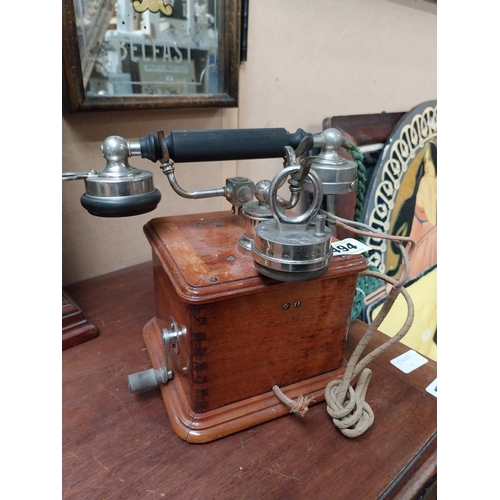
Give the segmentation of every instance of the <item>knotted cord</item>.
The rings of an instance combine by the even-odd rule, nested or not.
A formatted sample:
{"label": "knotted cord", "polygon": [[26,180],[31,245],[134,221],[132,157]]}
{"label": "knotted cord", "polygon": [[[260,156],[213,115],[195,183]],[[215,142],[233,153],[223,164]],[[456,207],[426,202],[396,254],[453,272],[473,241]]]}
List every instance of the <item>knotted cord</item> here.
{"label": "knotted cord", "polygon": [[273,391],[280,401],[290,407],[290,413],[294,413],[303,417],[308,410],[308,405],[314,401],[313,397],[309,397],[299,396],[296,401],[289,398],[281,391],[277,385],[272,387]]}
{"label": "knotted cord", "polygon": [[[386,351],[393,345],[401,340],[411,327],[414,317],[414,306],[411,298],[403,285],[407,282],[409,271],[409,262],[415,243],[409,238],[392,236],[375,230],[362,223],[348,221],[323,210],[319,211],[327,216],[327,220],[350,230],[359,235],[374,235],[394,241],[400,248],[403,259],[403,269],[401,277],[397,280],[375,271],[368,269],[359,275],[383,280],[392,286],[381,309],[373,321],[368,327],[353,352],[347,364],[342,380],[332,380],[325,389],[325,400],[327,404],[327,411],[335,424],[345,436],[352,438],[361,435],[373,424],[374,418],[373,412],[365,399],[372,372],[366,366],[375,358]],[[394,336],[360,360],[362,354],[375,332],[386,317],[400,293],[407,303],[407,317],[402,327]],[[279,399],[290,407],[292,412],[305,416],[308,400],[300,395],[298,401],[294,401],[289,398],[280,390],[278,386],[274,386],[273,390]],[[351,382],[361,373],[355,389],[351,386]],[[408,253],[404,247],[403,242],[408,244]],[[358,230],[356,226],[367,229],[367,231]]]}
{"label": "knotted cord", "polygon": [[[376,235],[381,238],[394,241],[400,249],[403,260],[402,273],[398,281],[377,271],[372,266],[358,276],[357,288],[364,286],[379,286],[381,281],[388,283],[392,286],[378,314],[366,330],[348,361],[342,380],[332,380],[325,389],[325,400],[327,404],[327,411],[334,423],[345,436],[352,438],[362,435],[374,422],[374,414],[365,399],[372,372],[367,366],[371,361],[401,340],[411,327],[414,317],[414,307],[411,297],[403,286],[408,279],[410,258],[416,243],[409,238],[390,235],[380,232],[361,222],[364,200],[366,177],[362,161],[363,155],[352,142],[344,138],[343,146],[351,155],[358,165],[358,183],[354,222],[339,217],[324,210],[319,211],[326,216],[326,220],[357,234],[364,242],[364,237]],[[407,316],[402,327],[393,337],[360,359],[371,338],[386,317],[400,294],[404,297],[407,305]],[[304,416],[308,409],[307,405],[311,400],[300,395],[297,402],[289,398],[275,385],[272,390],[280,400],[291,408],[291,412]],[[355,389],[351,384],[359,373],[359,378]],[[407,252],[403,243],[408,245]]]}
{"label": "knotted cord", "polygon": [[[345,372],[341,381],[335,380],[329,383],[325,390],[325,400],[327,404],[327,410],[335,425],[348,437],[356,437],[364,433],[372,424],[374,420],[373,412],[365,400],[366,393],[371,376],[371,370],[365,367],[374,359],[404,337],[411,327],[414,317],[414,307],[410,296],[403,286],[408,278],[410,257],[415,244],[412,239],[388,235],[374,230],[369,226],[359,222],[350,222],[327,212],[321,211],[326,215],[328,220],[344,227],[360,235],[371,235],[375,234],[381,238],[392,240],[399,246],[403,259],[403,271],[399,280],[395,280],[379,272],[368,270],[359,275],[377,278],[387,282],[392,286],[381,309],[373,321],[368,327],[352,354],[347,364]],[[403,325],[396,335],[361,359],[361,355],[375,332],[386,317],[400,293],[404,296],[407,304],[407,316]],[[361,371],[361,375],[355,390],[351,387],[351,383]],[[407,253],[402,242],[408,243],[409,248]],[[368,231],[357,230],[355,226],[362,227]]]}

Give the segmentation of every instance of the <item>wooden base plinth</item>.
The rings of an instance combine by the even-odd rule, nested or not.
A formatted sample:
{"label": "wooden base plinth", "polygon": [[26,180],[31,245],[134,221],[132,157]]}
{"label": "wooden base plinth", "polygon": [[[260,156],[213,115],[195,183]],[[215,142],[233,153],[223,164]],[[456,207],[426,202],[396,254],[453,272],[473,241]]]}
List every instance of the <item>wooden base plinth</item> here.
{"label": "wooden base plinth", "polygon": [[[249,398],[215,409],[200,413],[195,412],[190,408],[189,403],[180,381],[180,376],[174,372],[173,378],[166,384],[161,384],[161,391],[165,406],[172,426],[177,435],[184,440],[191,443],[206,443],[229,435],[290,413],[290,408],[278,400],[272,390],[263,394]],[[340,380],[345,373],[345,363],[342,368],[284,387],[279,387],[289,398],[294,399],[300,395],[314,398],[310,404],[324,402],[324,389],[331,380]],[[164,347],[161,338],[161,331],[155,317],[144,326],[143,336],[154,370],[165,364]]]}
{"label": "wooden base plinth", "polygon": [[95,338],[98,336],[98,331],[96,327],[88,321],[81,311],[70,297],[63,290],[62,295],[62,350],[64,350]]}

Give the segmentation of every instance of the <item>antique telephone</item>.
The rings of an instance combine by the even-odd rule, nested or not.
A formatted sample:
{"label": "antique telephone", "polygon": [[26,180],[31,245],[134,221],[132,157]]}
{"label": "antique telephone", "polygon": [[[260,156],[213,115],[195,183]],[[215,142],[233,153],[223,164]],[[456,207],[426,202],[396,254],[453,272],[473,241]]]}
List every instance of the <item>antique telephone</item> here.
{"label": "antique telephone", "polygon": [[[321,208],[324,199],[358,190],[358,163],[343,158],[338,151],[341,146],[352,146],[337,129],[327,129],[318,134],[309,134],[300,129],[293,133],[280,129],[173,131],[166,137],[162,130],[133,142],[113,135],[102,142],[102,153],[106,161],[104,170],[63,174],[63,180],[84,179],[86,189],[80,202],[93,215],[103,217],[133,216],[155,210],[162,196],[154,186],[152,172],[131,167],[127,158],[137,155],[158,163],[177,195],[193,199],[224,196],[232,206],[231,212],[155,218],[143,228],[152,248],[157,315],[145,325],[143,334],[153,368],[128,376],[130,392],[139,392],[159,385],[172,426],[179,436],[189,442],[207,442],[291,412],[304,416],[308,404],[325,399],[332,419],[347,437],[360,435],[373,423],[373,413],[364,398],[371,374],[365,365],[404,336],[413,321],[412,301],[403,286],[408,273],[395,280],[367,268],[363,242],[338,245],[330,228],[337,224],[357,234],[391,239],[399,246],[407,269],[413,242],[377,232],[361,223],[344,220]],[[283,157],[285,167],[271,180],[254,181],[244,177],[228,178],[224,187],[187,192],[176,181],[174,163],[220,161]],[[368,329],[347,363],[343,357],[357,280],[361,276],[369,276],[387,281],[392,287],[382,311]],[[359,361],[364,348],[401,292],[408,305],[408,318],[398,334]],[[287,181],[289,198],[280,195]],[[355,391],[350,383],[360,374]]]}

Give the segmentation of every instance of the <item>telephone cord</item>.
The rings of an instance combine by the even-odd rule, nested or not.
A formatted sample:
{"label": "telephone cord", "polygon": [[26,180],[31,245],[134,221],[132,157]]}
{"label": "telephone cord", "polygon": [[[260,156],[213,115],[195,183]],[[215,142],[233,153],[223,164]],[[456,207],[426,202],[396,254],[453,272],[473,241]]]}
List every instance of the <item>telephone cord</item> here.
{"label": "telephone cord", "polygon": [[[404,287],[409,275],[409,262],[415,243],[410,238],[393,236],[375,230],[365,224],[346,220],[326,212],[327,219],[336,224],[348,227],[352,231],[360,235],[376,235],[396,242],[400,249],[403,259],[403,268],[400,278],[396,280],[376,271],[368,270],[360,274],[361,276],[378,278],[392,285],[381,309],[373,321],[368,327],[352,354],[347,364],[345,372],[341,381],[334,380],[328,384],[325,390],[325,399],[327,403],[327,410],[335,425],[348,437],[356,437],[362,434],[373,424],[374,418],[373,412],[365,400],[366,394],[371,377],[371,370],[365,367],[374,359],[404,337],[411,327],[414,317],[414,307],[410,296]],[[394,336],[360,360],[362,354],[375,332],[389,313],[399,294],[402,294],[407,304],[407,316],[402,327]],[[351,387],[352,382],[361,371],[356,390]],[[402,242],[408,244],[408,253]]]}
{"label": "telephone cord", "polygon": [[[329,221],[344,227],[360,235],[376,235],[396,242],[400,249],[403,259],[403,270],[398,280],[389,277],[382,273],[369,269],[359,274],[363,277],[374,278],[387,282],[392,286],[381,309],[373,321],[368,327],[353,352],[348,362],[342,380],[332,380],[325,389],[325,400],[327,404],[327,412],[332,418],[333,422],[346,437],[353,438],[362,435],[374,422],[374,415],[372,410],[365,399],[372,372],[367,366],[372,361],[402,339],[410,329],[414,319],[414,308],[412,300],[409,294],[403,286],[407,281],[409,272],[409,262],[415,243],[411,238],[389,235],[375,230],[363,223],[350,221],[336,216],[321,209]],[[360,360],[362,354],[375,332],[387,316],[400,293],[404,298],[407,305],[407,314],[404,324],[394,336]],[[275,385],[272,390],[280,400],[291,408],[291,412],[304,416],[307,410],[307,405],[312,399],[301,396],[295,401],[289,398]],[[360,374],[355,389],[350,383]],[[407,253],[403,243],[409,245]]]}

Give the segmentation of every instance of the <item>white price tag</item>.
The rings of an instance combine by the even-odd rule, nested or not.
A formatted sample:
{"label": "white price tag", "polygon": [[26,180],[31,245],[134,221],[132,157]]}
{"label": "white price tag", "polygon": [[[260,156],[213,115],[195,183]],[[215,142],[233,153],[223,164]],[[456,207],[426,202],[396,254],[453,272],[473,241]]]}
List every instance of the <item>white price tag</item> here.
{"label": "white price tag", "polygon": [[437,377],[433,382],[426,387],[426,391],[437,398]]}
{"label": "white price tag", "polygon": [[347,238],[337,242],[332,242],[331,246],[333,251],[333,256],[345,255],[356,254],[361,254],[372,249],[369,246],[355,239],[351,238]]}
{"label": "white price tag", "polygon": [[405,373],[409,373],[423,365],[429,361],[426,358],[413,350],[409,350],[409,351],[391,360],[391,364],[392,364]]}

